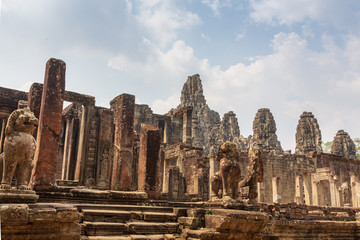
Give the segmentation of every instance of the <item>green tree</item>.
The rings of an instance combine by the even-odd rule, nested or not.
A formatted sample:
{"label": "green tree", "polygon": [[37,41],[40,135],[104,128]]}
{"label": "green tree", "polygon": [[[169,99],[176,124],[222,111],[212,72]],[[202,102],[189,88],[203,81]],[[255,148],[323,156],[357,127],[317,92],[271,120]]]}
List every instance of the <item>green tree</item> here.
{"label": "green tree", "polygon": [[360,158],[360,138],[354,138],[353,142],[354,142],[356,150],[356,155],[359,160]]}
{"label": "green tree", "polygon": [[328,141],[326,142],[322,142],[322,144],[323,152],[328,153],[332,152],[331,151],[332,141]]}

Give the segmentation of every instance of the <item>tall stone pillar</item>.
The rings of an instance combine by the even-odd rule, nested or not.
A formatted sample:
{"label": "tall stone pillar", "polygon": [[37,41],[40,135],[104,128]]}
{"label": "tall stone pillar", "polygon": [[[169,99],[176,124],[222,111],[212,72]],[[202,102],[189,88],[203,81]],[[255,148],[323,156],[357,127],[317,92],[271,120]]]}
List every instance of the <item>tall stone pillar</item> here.
{"label": "tall stone pillar", "polygon": [[183,114],[183,137],[182,142],[188,145],[191,145],[191,141],[192,125],[192,108],[186,108]]}
{"label": "tall stone pillar", "polygon": [[359,190],[359,186],[357,181],[356,180],[356,175],[353,173],[351,173],[350,176],[351,195],[352,205],[354,207],[359,207],[359,201],[358,203],[359,198],[359,194],[360,194]]}
{"label": "tall stone pillar", "polygon": [[132,168],[133,155],[134,133],[134,120],[135,100],[135,96],[127,94],[123,94],[111,100],[111,105],[114,106],[115,116],[114,150],[114,154],[111,186],[111,190],[131,190]]}
{"label": "tall stone pillar", "polygon": [[28,96],[28,100],[27,104],[30,109],[34,114],[38,119],[40,114],[41,103],[43,88],[43,84],[39,83],[33,83],[30,88]]}
{"label": "tall stone pillar", "polygon": [[[33,83],[31,86],[29,91],[27,105],[37,118],[39,119],[41,104],[42,95],[43,89],[43,84],[37,83]],[[33,135],[36,140],[37,137],[37,131],[34,131]]]}
{"label": "tall stone pillar", "polygon": [[151,124],[146,123],[142,123],[140,133],[140,142],[139,163],[138,190],[142,190],[147,192],[150,198],[160,198],[161,180],[160,176],[161,158],[161,154],[160,150],[162,138],[161,135],[161,131],[155,126]]}
{"label": "tall stone pillar", "polygon": [[110,189],[111,175],[111,168],[113,153],[113,135],[114,137],[113,124],[114,114],[111,110],[101,108],[99,111],[99,122],[100,126],[99,127],[98,141],[97,154],[98,152],[97,163],[96,184],[99,189]]}
{"label": "tall stone pillar", "polygon": [[304,187],[303,181],[303,177],[300,175],[296,175],[295,178],[295,195],[294,202],[298,203],[299,204],[304,204],[304,190],[303,185]]}
{"label": "tall stone pillar", "polygon": [[318,187],[319,183],[316,179],[314,172],[312,175],[311,173],[311,177],[312,193],[312,205],[316,205],[315,206],[319,205],[318,191]]}
{"label": "tall stone pillar", "polygon": [[330,192],[331,202],[331,206],[335,207],[340,206],[339,195],[339,191],[338,193],[336,185],[337,180],[335,176],[330,176],[330,181],[329,179],[330,185]]}
{"label": "tall stone pillar", "polygon": [[303,174],[304,191],[304,200],[306,205],[312,205],[311,192],[311,178],[310,174],[306,173]]}
{"label": "tall stone pillar", "polygon": [[215,174],[215,173],[219,171],[219,161],[216,160],[216,154],[214,153],[210,153],[208,157],[209,157],[209,166],[210,164],[209,171],[209,186],[210,198],[211,200],[211,197],[215,196],[211,189],[211,179]]}
{"label": "tall stone pillar", "polygon": [[86,184],[85,173],[85,168],[88,150],[88,146],[89,142],[91,127],[91,118],[94,107],[94,105],[92,104],[84,104],[82,109],[82,113],[80,126],[79,137],[78,148],[76,160],[76,164],[74,176],[74,180],[78,180],[79,181],[79,185],[84,185]]}
{"label": "tall stone pillar", "polygon": [[72,140],[73,131],[72,133],[73,123],[72,118],[71,120],[69,115],[65,119],[66,123],[65,132],[64,151],[62,163],[62,175],[61,179],[64,180],[68,180],[69,167],[70,155],[71,151],[70,150],[72,143],[71,144]]}
{"label": "tall stone pillar", "polygon": [[61,125],[61,117],[63,106],[63,99],[65,88],[65,73],[66,67],[65,63],[61,60],[51,58],[47,62],[42,96],[40,113],[39,116],[39,123],[37,135],[37,141],[34,162],[34,167],[32,172],[31,185],[32,189],[37,190],[48,190],[55,186],[56,165],[58,150],[58,144]]}
{"label": "tall stone pillar", "polygon": [[0,140],[0,153],[4,152],[3,151],[3,147],[5,136],[5,130],[7,122],[7,118],[2,118],[4,119],[0,119],[1,123],[1,127],[0,131],[1,129]]}
{"label": "tall stone pillar", "polygon": [[272,184],[273,198],[273,202],[276,203],[281,203],[281,198],[279,188],[280,178],[278,177],[273,177],[272,180]]}

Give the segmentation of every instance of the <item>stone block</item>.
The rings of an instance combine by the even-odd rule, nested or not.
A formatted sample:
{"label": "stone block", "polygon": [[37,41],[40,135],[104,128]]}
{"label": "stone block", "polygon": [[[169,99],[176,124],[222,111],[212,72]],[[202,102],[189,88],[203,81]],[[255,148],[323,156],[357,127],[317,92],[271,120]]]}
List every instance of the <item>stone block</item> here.
{"label": "stone block", "polygon": [[0,206],[1,216],[1,220],[2,226],[7,225],[25,225],[28,223],[29,209],[28,205],[24,204],[10,204],[12,205],[1,204]]}
{"label": "stone block", "polygon": [[56,209],[52,208],[34,208],[36,209],[31,209],[29,212],[29,222],[43,221],[46,222],[54,222],[56,218]]}
{"label": "stone block", "polygon": [[79,222],[80,215],[79,214],[76,208],[70,208],[72,209],[65,208],[63,209],[57,209],[56,216],[56,221],[59,222]]}

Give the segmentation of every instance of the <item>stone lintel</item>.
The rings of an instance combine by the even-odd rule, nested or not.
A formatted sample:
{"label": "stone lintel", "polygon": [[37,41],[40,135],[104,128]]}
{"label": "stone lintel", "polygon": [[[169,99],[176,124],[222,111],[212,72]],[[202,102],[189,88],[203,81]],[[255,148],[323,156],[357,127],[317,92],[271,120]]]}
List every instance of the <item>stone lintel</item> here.
{"label": "stone lintel", "polygon": [[11,113],[12,112],[18,108],[18,101],[21,100],[28,100],[28,94],[27,92],[1,87],[0,88],[0,117],[3,118],[8,117]]}
{"label": "stone lintel", "polygon": [[87,95],[74,92],[69,91],[65,91],[64,96],[64,101],[73,102],[71,103],[76,103],[84,105],[89,105],[94,106],[95,104],[95,97]]}

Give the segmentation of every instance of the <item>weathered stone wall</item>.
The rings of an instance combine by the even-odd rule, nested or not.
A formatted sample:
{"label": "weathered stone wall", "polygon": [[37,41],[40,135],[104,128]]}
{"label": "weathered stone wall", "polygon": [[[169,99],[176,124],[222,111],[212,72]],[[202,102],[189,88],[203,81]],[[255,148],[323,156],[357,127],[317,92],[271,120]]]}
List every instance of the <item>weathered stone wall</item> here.
{"label": "weathered stone wall", "polygon": [[208,181],[209,175],[209,159],[202,156],[202,149],[189,146],[182,143],[177,144],[171,145],[165,148],[164,174],[164,178],[163,189],[168,189],[172,188],[171,183],[166,179],[169,179],[169,170],[176,167],[181,175],[184,179],[186,196],[188,200],[197,198],[200,199],[208,199],[209,193],[208,194],[209,185]]}

